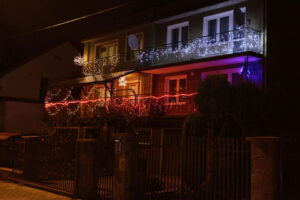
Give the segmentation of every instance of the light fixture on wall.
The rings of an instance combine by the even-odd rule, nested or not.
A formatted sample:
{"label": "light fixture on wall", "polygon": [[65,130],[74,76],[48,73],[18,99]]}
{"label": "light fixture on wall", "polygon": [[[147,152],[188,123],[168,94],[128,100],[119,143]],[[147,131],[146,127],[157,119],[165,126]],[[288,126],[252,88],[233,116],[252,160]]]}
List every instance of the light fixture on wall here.
{"label": "light fixture on wall", "polygon": [[119,80],[119,86],[124,86],[124,88],[127,84],[127,79],[126,81],[125,77],[121,77]]}

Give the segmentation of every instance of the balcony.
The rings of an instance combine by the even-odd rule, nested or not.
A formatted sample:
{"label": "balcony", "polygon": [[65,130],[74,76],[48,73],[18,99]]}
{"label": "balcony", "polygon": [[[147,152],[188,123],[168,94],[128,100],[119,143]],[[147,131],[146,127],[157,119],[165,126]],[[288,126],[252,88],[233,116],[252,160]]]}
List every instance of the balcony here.
{"label": "balcony", "polygon": [[[70,98],[70,92],[64,92],[60,91],[61,94],[59,99],[52,95],[54,98],[46,100],[45,105],[46,110],[50,116],[75,116],[75,115],[89,118],[90,117],[99,117],[105,115],[105,113],[118,113],[122,114],[126,116],[141,116],[184,115],[197,111],[194,103],[194,98],[197,93],[181,94],[162,94],[152,95],[146,94],[140,95],[136,95],[132,92],[131,95],[125,95],[119,96],[115,95],[111,98],[112,97],[90,98],[86,98],[79,100],[74,100],[74,98]],[[118,93],[118,91],[114,91],[114,95]]]}
{"label": "balcony", "polygon": [[228,55],[236,53],[246,52],[250,51],[255,53],[262,54],[263,50],[262,39],[262,33],[251,28],[247,27],[223,33],[217,34],[212,36],[208,36],[196,38],[192,40],[187,41],[176,44],[167,44],[163,46],[143,50],[138,53],[138,59],[137,63],[138,67],[156,66],[161,65],[183,62],[205,58],[223,55]]}
{"label": "balcony", "polygon": [[107,74],[127,70],[135,70],[137,69],[142,70],[152,66],[159,66],[202,59],[211,57],[234,54],[244,52],[254,52],[259,54],[263,54],[262,33],[249,27],[245,27],[222,33],[211,36],[200,37],[184,42],[169,44],[163,46],[151,48],[135,52],[136,60],[129,61],[125,61],[125,55],[121,54],[102,58],[82,63],[83,69],[83,74],[86,76],[90,76],[102,74]]}

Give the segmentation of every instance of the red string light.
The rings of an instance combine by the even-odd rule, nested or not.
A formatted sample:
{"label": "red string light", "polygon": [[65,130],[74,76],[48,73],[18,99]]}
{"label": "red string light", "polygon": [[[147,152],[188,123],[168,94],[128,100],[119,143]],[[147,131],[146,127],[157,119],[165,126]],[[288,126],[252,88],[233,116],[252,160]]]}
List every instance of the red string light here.
{"label": "red string light", "polygon": [[[60,105],[64,106],[68,106],[70,104],[80,104],[95,103],[103,101],[104,103],[105,99],[106,98],[96,98],[98,99],[82,100],[76,100],[57,102],[47,102],[45,103],[45,107],[46,109],[49,108]],[[151,96],[141,97],[137,97],[137,101],[145,99],[154,99],[158,100],[163,98],[167,98],[183,97],[188,97],[193,96],[199,93],[192,93],[190,94],[186,94],[168,95],[163,95],[158,97],[150,95]],[[122,97],[124,98],[118,98],[118,97],[115,99],[130,100],[135,100],[134,98],[126,97],[128,98]],[[108,98],[106,99],[111,99],[109,98]]]}

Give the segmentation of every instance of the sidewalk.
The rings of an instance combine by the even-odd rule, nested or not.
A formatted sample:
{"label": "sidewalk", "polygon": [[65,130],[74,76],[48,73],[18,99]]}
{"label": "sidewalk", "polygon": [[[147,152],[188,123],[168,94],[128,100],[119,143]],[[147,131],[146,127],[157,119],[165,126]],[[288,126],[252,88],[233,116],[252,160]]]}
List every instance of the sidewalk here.
{"label": "sidewalk", "polygon": [[8,182],[0,180],[0,200],[72,200],[72,198],[67,197],[59,195],[49,192],[41,190],[36,189],[18,184],[10,182]]}

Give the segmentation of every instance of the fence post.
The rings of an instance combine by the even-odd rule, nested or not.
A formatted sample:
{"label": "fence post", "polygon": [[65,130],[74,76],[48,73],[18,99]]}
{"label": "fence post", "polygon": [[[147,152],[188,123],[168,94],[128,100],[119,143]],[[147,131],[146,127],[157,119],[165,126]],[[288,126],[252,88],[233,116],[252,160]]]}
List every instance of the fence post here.
{"label": "fence post", "polygon": [[138,144],[137,139],[134,133],[120,133],[120,135],[115,141],[115,155],[114,166],[113,189],[113,200],[134,200],[138,198],[137,182],[137,150]]}
{"label": "fence post", "polygon": [[76,156],[75,179],[75,195],[82,198],[89,199],[95,198],[97,190],[97,185],[96,164],[97,140],[91,139],[78,139],[76,142]]}
{"label": "fence post", "polygon": [[281,138],[275,137],[248,137],[247,139],[251,144],[251,200],[278,200],[279,198],[280,168],[280,162],[279,158],[280,152],[279,139]]}
{"label": "fence post", "polygon": [[37,179],[38,170],[39,164],[37,159],[38,145],[41,141],[41,138],[32,136],[32,137],[24,137],[25,143],[24,162],[23,177],[27,179],[32,180]]}

